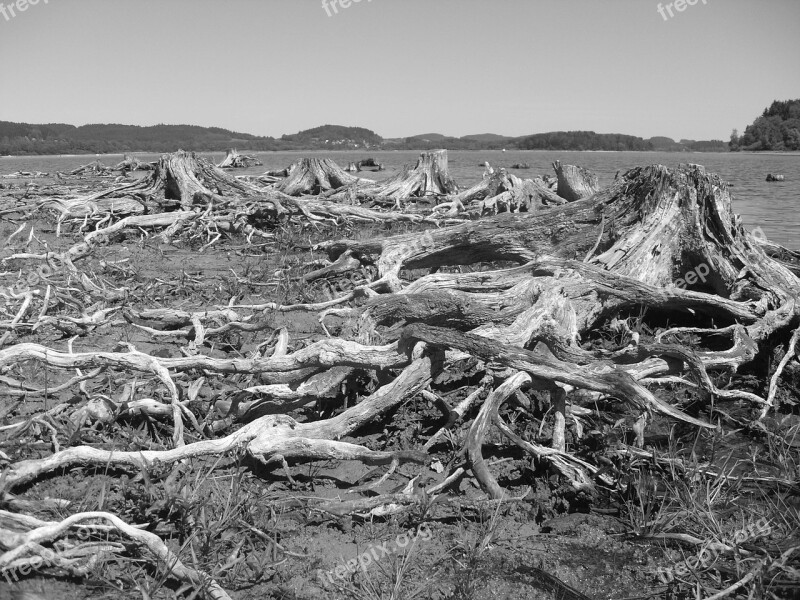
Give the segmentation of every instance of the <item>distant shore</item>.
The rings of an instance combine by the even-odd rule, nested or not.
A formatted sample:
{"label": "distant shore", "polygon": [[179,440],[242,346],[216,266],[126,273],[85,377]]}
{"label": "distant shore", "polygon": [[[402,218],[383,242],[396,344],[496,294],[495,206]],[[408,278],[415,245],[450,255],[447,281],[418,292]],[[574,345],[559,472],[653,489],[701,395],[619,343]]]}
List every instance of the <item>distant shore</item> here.
{"label": "distant shore", "polygon": [[[776,156],[800,156],[800,151],[740,151],[736,152],[722,151],[707,151],[685,150],[681,151],[661,150],[585,150],[563,149],[517,149],[513,148],[506,151],[514,153],[535,153],[576,152],[591,154],[606,153],[645,153],[678,155],[683,154],[712,155],[718,154]],[[316,153],[337,154],[362,154],[367,155],[375,153],[424,152],[426,148],[411,149],[331,149],[310,148],[306,149],[246,151],[252,154],[299,154],[312,152]],[[0,159],[33,158],[69,158],[92,157],[121,157],[127,154],[138,154],[161,155],[169,152],[146,150],[135,150],[137,151],[120,152],[105,154],[88,153],[80,154],[35,154],[13,155],[0,155]],[[500,153],[507,152],[502,149],[459,149],[452,151],[475,153]],[[217,154],[224,155],[225,151],[221,150],[192,150],[198,153],[205,154]]]}

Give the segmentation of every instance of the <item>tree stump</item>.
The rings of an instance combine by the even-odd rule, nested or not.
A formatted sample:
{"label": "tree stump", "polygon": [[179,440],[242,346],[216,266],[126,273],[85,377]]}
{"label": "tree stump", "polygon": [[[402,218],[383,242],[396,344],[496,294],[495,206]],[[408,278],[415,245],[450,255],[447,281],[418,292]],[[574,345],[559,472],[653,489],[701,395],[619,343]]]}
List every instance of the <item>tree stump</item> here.
{"label": "tree stump", "polygon": [[288,177],[276,186],[276,190],[290,196],[309,195],[316,195],[326,191],[334,190],[364,181],[348,173],[340,167],[331,159],[309,158],[304,158],[290,166]]}
{"label": "tree stump", "polygon": [[401,172],[365,192],[375,197],[397,201],[413,198],[438,197],[449,195],[458,191],[458,187],[448,171],[448,158],[446,150],[434,150],[422,153],[414,166],[406,165]]}
{"label": "tree stump", "polygon": [[570,202],[588,197],[600,190],[597,178],[594,174],[584,168],[571,165],[561,165],[560,161],[555,161],[553,165],[558,181],[557,194],[563,198]]}
{"label": "tree stump", "polygon": [[217,165],[218,168],[226,169],[235,168],[246,168],[254,166],[260,166],[263,164],[256,157],[247,155],[240,155],[236,149],[228,149],[225,157],[222,162]]}

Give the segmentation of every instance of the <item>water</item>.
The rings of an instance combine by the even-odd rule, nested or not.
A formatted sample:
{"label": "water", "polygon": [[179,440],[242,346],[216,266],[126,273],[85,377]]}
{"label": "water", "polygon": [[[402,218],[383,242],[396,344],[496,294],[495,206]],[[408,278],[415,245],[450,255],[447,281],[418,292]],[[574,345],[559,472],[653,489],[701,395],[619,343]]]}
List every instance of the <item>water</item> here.
{"label": "water", "polygon": [[[733,185],[732,192],[734,211],[740,214],[747,228],[760,227],[772,241],[793,248],[800,248],[800,154],[695,153],[514,151],[449,151],[449,172],[463,189],[482,178],[484,160],[495,167],[506,166],[516,163],[528,163],[533,168],[513,172],[522,177],[554,173],[550,164],[556,160],[585,167],[597,174],[601,184],[609,184],[617,171],[653,164],[675,167],[680,163],[699,163]],[[386,171],[373,173],[366,171],[358,174],[364,178],[382,179],[392,176],[405,164],[415,162],[419,151],[376,151],[368,150],[352,152],[312,152],[308,151],[253,153],[264,163],[263,167],[235,170],[236,175],[258,175],[267,170],[284,168],[301,157],[313,155],[332,158],[341,165],[373,156],[386,166]],[[67,172],[96,159],[91,155],[74,156],[48,156],[0,157],[0,175],[18,171]],[[104,164],[112,166],[121,160],[123,156],[115,154],[98,157]],[[768,183],[764,180],[768,173],[785,174],[785,181]],[[159,154],[135,153],[142,161],[154,161]],[[200,153],[216,162],[222,161],[224,153]]]}

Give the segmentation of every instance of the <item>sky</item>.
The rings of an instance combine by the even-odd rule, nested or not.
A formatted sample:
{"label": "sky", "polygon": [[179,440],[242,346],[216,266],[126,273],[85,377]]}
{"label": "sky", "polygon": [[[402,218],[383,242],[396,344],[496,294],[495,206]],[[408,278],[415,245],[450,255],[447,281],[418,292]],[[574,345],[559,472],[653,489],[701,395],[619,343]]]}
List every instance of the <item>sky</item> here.
{"label": "sky", "polygon": [[194,124],[275,137],[324,124],[366,127],[387,138],[436,133],[454,136],[492,132],[512,136],[560,130],[589,130],[647,137],[662,135],[677,139],[728,139],[733,128],[743,131],[772,101],[800,98],[800,0],[698,0],[678,11],[675,1],[639,0],[359,0],[324,0],[272,0],[41,0],[20,12],[16,3],[32,0],[0,0],[0,120],[34,123]]}

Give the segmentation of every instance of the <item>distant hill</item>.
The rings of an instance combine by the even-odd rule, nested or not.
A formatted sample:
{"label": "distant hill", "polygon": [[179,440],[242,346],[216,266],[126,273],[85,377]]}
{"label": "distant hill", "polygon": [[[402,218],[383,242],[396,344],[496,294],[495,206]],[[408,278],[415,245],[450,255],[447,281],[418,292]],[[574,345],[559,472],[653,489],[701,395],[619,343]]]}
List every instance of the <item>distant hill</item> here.
{"label": "distant hill", "polygon": [[730,150],[767,151],[795,151],[800,150],[800,99],[784,101],[775,101],[750,125],[746,129],[742,136],[738,138],[736,130],[732,133],[730,144]]}
{"label": "distant hill", "polygon": [[384,140],[374,132],[368,129],[357,127],[349,127],[333,125],[325,125],[302,131],[296,134],[282,136],[280,140],[304,148],[330,148],[334,149],[357,148],[369,148],[380,147]]}
{"label": "distant hill", "polygon": [[592,131],[560,131],[533,135],[517,139],[517,146],[521,149],[560,150],[612,150],[645,151],[654,149],[652,144],[639,137],[617,134],[599,134]]}
{"label": "distant hill", "polygon": [[657,151],[680,152],[724,152],[728,151],[728,147],[727,143],[721,140],[708,140],[698,141],[686,139],[681,139],[680,142],[675,142],[672,138],[660,136],[650,138],[647,141],[653,145],[653,149]]}
{"label": "distant hill", "polygon": [[703,140],[699,141],[687,140],[681,140],[681,143],[686,145],[690,151],[701,152],[725,152],[729,151],[728,144],[721,140]]}
{"label": "distant hill", "polygon": [[442,134],[436,133],[429,133],[425,134],[422,134],[405,138],[408,140],[413,139],[417,139],[425,141],[438,141],[447,139],[449,137]]}
{"label": "distant hill", "polygon": [[655,136],[657,137],[652,137],[647,140],[652,145],[654,150],[659,151],[684,151],[686,148],[671,138],[662,136]]}
{"label": "distant hill", "polygon": [[459,139],[465,140],[469,140],[481,142],[500,142],[512,139],[514,139],[509,137],[496,134],[488,133],[483,134],[476,134],[463,136]]}
{"label": "distant hill", "polygon": [[78,153],[116,153],[133,151],[171,152],[180,149],[199,149],[213,151],[221,151],[231,147],[250,150],[275,150],[275,139],[270,137],[261,137],[214,127],[202,127],[191,125],[158,125],[146,127],[116,124],[93,124],[76,127],[72,125],[60,124],[35,125],[0,121],[0,154],[55,154]]}
{"label": "distant hill", "polygon": [[94,124],[79,126],[58,123],[32,124],[0,121],[0,155],[145,152],[171,152],[179,149],[220,152],[232,147],[245,151],[328,150],[426,150],[440,148],[455,150],[517,149],[524,150],[612,150],[725,151],[727,145],[720,140],[704,141],[682,140],[678,143],[667,137],[642,138],[619,134],[599,134],[592,131],[550,132],[518,137],[510,137],[490,133],[469,135],[458,138],[436,133],[429,133],[403,138],[385,139],[370,129],[335,125],[325,125],[276,138],[251,135],[216,127],[203,127],[191,125],[171,125],[139,126],[116,124]]}

